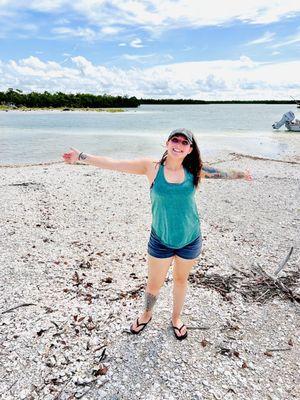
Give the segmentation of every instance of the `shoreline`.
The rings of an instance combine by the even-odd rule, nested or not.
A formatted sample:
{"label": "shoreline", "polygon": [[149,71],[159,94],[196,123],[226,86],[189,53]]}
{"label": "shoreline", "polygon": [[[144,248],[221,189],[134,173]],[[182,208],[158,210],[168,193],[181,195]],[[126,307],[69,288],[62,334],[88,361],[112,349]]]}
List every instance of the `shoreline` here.
{"label": "shoreline", "polygon": [[25,108],[12,108],[0,106],[0,112],[65,112],[98,112],[110,112],[108,113],[124,112],[128,109],[127,107],[121,108],[117,108],[112,107],[106,108],[69,108],[67,109],[63,107],[53,108],[29,108],[23,107]]}
{"label": "shoreline", "polygon": [[[300,165],[300,157],[296,157],[297,160],[287,160],[272,158],[263,157],[255,156],[248,154],[238,153],[232,152],[234,153],[226,153],[230,156],[234,157],[231,159],[248,158],[254,160],[258,160],[265,161],[296,165]],[[64,161],[45,161],[47,162],[39,163],[34,163],[12,164],[0,164],[0,168],[23,168],[45,166],[61,164],[64,164]],[[213,160],[208,163],[211,164],[217,164],[224,161],[217,160]],[[88,167],[90,166],[85,164],[79,163],[77,163],[73,165],[82,165]]]}
{"label": "shoreline", "polygon": [[[300,165],[300,155],[293,156],[289,155],[287,159],[280,159],[264,157],[249,154],[233,152],[226,151],[224,152],[219,151],[214,154],[210,154],[205,161],[209,164],[215,164],[223,162],[223,160],[220,160],[220,157],[227,157],[227,162],[231,157],[231,160],[235,160],[243,158],[247,159],[258,160],[269,162],[282,163],[294,165]],[[64,164],[63,160],[52,160],[44,162],[21,163],[19,164],[15,163],[3,164],[0,163],[0,169],[7,168],[25,168],[39,166],[46,166]],[[82,165],[87,167],[89,166],[79,162],[74,165]]]}

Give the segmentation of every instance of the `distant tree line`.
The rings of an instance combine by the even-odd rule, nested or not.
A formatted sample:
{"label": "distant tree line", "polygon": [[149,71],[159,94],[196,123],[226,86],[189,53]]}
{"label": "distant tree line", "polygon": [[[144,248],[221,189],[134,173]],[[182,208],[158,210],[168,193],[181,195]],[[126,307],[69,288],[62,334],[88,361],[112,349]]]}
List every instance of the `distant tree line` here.
{"label": "distant tree line", "polygon": [[208,104],[208,102],[204,100],[183,99],[145,99],[141,98],[140,101],[141,104]]}
{"label": "distant tree line", "polygon": [[182,99],[145,99],[141,98],[140,101],[141,104],[293,104],[296,102],[293,100],[223,100],[225,101],[218,100],[212,101],[204,100]]}
{"label": "distant tree line", "polygon": [[25,93],[18,89],[9,88],[6,92],[0,92],[0,104],[5,105],[12,105],[17,107],[40,108],[94,108],[137,107],[141,104],[293,104],[296,102],[292,100],[229,100],[221,101],[217,100],[213,101],[192,99],[148,99],[124,96],[112,96],[107,94],[99,95],[95,95],[86,93],[68,94],[60,92],[51,93],[46,91],[42,93],[37,92]]}
{"label": "distant tree line", "polygon": [[9,88],[6,92],[0,92],[0,104],[7,105],[11,104],[17,107],[42,108],[46,107],[47,108],[53,107],[54,108],[62,107],[69,108],[89,108],[132,107],[137,107],[140,105],[140,101],[136,97],[118,96],[113,96],[105,94],[103,95],[95,95],[83,93],[72,94],[68,94],[60,92],[52,93],[45,91],[43,93],[33,92],[25,94],[21,90]]}

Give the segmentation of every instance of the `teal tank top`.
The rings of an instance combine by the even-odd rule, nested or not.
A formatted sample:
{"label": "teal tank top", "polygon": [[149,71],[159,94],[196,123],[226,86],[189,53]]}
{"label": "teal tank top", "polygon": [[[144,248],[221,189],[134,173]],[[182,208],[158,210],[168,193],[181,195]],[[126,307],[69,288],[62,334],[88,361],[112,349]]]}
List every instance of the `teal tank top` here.
{"label": "teal tank top", "polygon": [[168,247],[177,249],[183,247],[192,242],[201,234],[200,224],[200,220],[195,200],[195,187],[193,183],[193,175],[184,167],[185,177],[183,183],[170,183],[165,179],[164,170],[164,166],[160,164],[156,177],[150,189],[150,194],[152,209],[152,221],[151,228],[158,237],[162,243]]}

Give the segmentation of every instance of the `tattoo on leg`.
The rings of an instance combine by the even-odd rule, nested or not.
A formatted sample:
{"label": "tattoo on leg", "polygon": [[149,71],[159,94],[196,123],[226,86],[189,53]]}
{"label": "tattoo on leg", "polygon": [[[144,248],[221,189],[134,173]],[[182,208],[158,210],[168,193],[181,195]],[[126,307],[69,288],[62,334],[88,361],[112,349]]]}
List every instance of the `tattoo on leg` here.
{"label": "tattoo on leg", "polygon": [[156,301],[158,296],[154,296],[154,295],[148,292],[145,292],[145,310],[147,311],[151,311]]}

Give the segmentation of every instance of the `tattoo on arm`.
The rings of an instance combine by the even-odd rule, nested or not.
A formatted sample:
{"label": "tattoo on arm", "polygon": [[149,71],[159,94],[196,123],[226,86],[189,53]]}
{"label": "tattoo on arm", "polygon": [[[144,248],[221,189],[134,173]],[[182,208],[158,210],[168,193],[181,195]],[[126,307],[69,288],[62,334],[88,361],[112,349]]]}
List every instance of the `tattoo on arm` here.
{"label": "tattoo on arm", "polygon": [[145,310],[147,311],[151,311],[156,301],[158,296],[154,296],[154,295],[148,292],[145,292]]}
{"label": "tattoo on arm", "polygon": [[203,166],[202,170],[206,178],[215,178],[213,179],[222,178],[228,178],[229,176],[229,174],[227,172],[216,169],[217,168],[207,166]]}
{"label": "tattoo on arm", "polygon": [[222,179],[237,179],[244,178],[245,176],[244,172],[240,171],[233,170],[225,171],[220,170],[213,167],[207,166],[203,166],[202,170],[204,174],[205,178]]}

